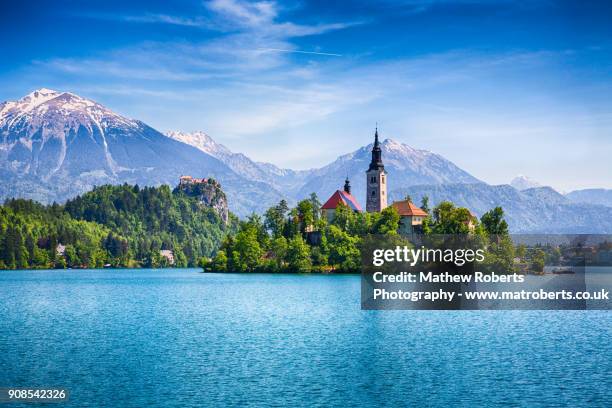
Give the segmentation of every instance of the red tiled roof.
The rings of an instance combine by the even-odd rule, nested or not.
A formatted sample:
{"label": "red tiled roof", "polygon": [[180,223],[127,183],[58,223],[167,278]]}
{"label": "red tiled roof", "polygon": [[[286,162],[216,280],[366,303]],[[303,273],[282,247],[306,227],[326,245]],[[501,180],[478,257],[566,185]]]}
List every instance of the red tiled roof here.
{"label": "red tiled roof", "polygon": [[355,198],[351,194],[341,190],[337,190],[325,203],[321,208],[324,209],[336,209],[340,203],[347,206],[355,211],[361,212],[362,210],[359,204]]}
{"label": "red tiled roof", "polygon": [[427,216],[428,214],[420,208],[415,205],[411,202],[407,200],[402,201],[394,202],[393,201],[392,206],[396,208],[400,216]]}

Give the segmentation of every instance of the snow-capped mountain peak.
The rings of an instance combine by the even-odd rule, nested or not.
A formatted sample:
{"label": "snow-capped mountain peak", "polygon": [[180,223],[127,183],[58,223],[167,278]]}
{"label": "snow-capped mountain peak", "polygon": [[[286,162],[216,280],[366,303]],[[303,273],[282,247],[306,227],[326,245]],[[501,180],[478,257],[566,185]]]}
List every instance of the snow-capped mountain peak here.
{"label": "snow-capped mountain peak", "polygon": [[45,88],[41,88],[16,101],[8,101],[0,104],[0,128],[20,133],[22,137],[29,137],[41,128],[46,128],[61,119],[67,123],[72,130],[76,130],[80,125],[90,129],[95,126],[103,133],[106,128],[110,126],[137,127],[138,122],[116,114],[109,109],[91,100],[69,92],[62,92]]}
{"label": "snow-capped mountain peak", "polygon": [[[144,125],[137,121],[118,115],[99,103],[72,93],[59,91],[41,87],[18,100],[0,103],[0,159],[6,159],[10,165],[11,171],[26,174],[35,174],[46,180],[58,172],[71,172],[76,167],[83,173],[91,173],[95,167],[97,174],[110,176],[127,169],[116,162],[110,149],[110,140],[121,134],[136,134],[142,131]],[[98,164],[88,162],[96,160]],[[103,170],[96,168],[102,166]]]}
{"label": "snow-capped mountain peak", "polygon": [[524,175],[519,175],[513,179],[510,183],[511,186],[520,191],[532,188],[542,187],[542,184]]}
{"label": "snow-capped mountain peak", "polygon": [[202,131],[189,132],[173,131],[168,131],[165,135],[171,138],[193,146],[215,157],[233,154],[227,147],[214,141],[209,135]]}

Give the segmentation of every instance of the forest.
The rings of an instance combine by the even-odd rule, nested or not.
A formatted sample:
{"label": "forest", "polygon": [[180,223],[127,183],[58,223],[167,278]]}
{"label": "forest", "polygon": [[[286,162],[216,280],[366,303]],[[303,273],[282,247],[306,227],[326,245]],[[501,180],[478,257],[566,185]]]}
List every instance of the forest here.
{"label": "forest", "polygon": [[[395,207],[388,207],[380,212],[356,212],[341,204],[330,223],[320,214],[321,203],[315,193],[301,201],[292,210],[284,200],[267,210],[262,217],[255,214],[240,222],[238,233],[226,237],[214,258],[205,262],[201,265],[206,271],[227,272],[292,272],[355,273],[360,271],[362,263],[361,256],[365,238],[369,236],[397,237],[400,218]],[[422,234],[429,236],[454,235],[466,235],[479,238],[487,248],[486,264],[492,268],[511,270],[515,249],[508,232],[508,226],[503,216],[503,208],[497,207],[486,213],[478,221],[467,208],[457,207],[449,201],[442,202],[432,209],[428,209],[428,200],[426,197],[420,205],[429,215],[423,223]]]}
{"label": "forest", "polygon": [[[166,184],[159,187],[142,187],[124,184],[117,186],[106,185],[98,187],[61,205],[56,203],[46,206],[30,200],[16,199],[7,200],[0,208],[0,269],[57,268],[140,267],[194,266],[201,262],[201,258],[214,255],[226,235],[236,230],[239,221],[231,214],[225,223],[216,211],[203,203],[196,197],[191,196],[178,189],[172,190]],[[162,250],[173,251],[173,262],[160,254]]]}
{"label": "forest", "polygon": [[[365,236],[396,237],[401,218],[394,207],[388,207],[379,213],[355,212],[345,206],[339,205],[331,222],[321,215],[321,204],[315,193],[292,208],[283,200],[267,210],[263,216],[253,214],[240,222],[231,212],[225,221],[216,210],[204,202],[200,193],[193,195],[190,189],[172,188],[166,185],[158,187],[142,187],[124,184],[118,186],[106,185],[100,186],[63,204],[44,205],[30,200],[16,199],[7,200],[0,208],[0,269],[134,267],[177,267],[200,266],[206,271],[225,272],[359,272],[362,261],[361,257]],[[424,220],[421,233],[426,235],[458,234],[483,238],[496,237],[487,244],[487,264],[500,268],[511,268],[515,251],[500,206],[488,212],[478,220],[466,208],[456,207],[452,202],[443,202],[429,210],[426,198],[420,206],[430,215]],[[215,182],[207,187],[217,189],[215,194],[223,194]]]}

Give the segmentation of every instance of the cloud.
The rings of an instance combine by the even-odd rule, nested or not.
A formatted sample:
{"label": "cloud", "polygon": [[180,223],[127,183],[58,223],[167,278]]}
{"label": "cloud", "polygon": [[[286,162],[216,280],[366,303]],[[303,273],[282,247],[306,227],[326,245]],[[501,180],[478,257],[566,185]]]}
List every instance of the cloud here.
{"label": "cloud", "polygon": [[289,54],[298,54],[325,57],[339,57],[343,55],[336,52],[327,52],[319,47],[312,49],[299,49],[291,40],[296,37],[313,36],[353,26],[361,22],[337,22],[308,25],[282,20],[279,5],[273,1],[213,0],[203,4],[202,15],[190,16],[181,16],[148,13],[139,15],[79,14],[80,17],[107,19],[133,23],[152,23],[211,29],[213,34],[207,40],[196,42],[188,41],[149,42],[104,52],[87,58],[56,58],[44,61],[36,60],[35,65],[76,75],[139,79],[151,81],[197,81],[218,78],[231,78],[247,74],[262,73],[284,67],[282,75],[310,76],[308,67],[297,67],[290,62]]}
{"label": "cloud", "polygon": [[362,21],[327,23],[312,25],[305,25],[286,21],[282,22],[278,20],[280,16],[278,3],[271,1],[250,2],[241,0],[212,0],[203,4],[209,15],[187,16],[151,13],[137,14],[83,13],[74,14],[79,17],[134,23],[151,24],[162,24],[207,29],[222,32],[248,32],[252,35],[264,36],[276,38],[288,38],[310,36],[323,34],[331,31],[340,30],[362,24]]}
{"label": "cloud", "polygon": [[241,27],[262,29],[260,28],[271,25],[278,15],[276,3],[269,1],[249,2],[234,0],[213,0],[205,4],[208,8],[222,16],[229,22]]}
{"label": "cloud", "polygon": [[238,0],[214,0],[206,3],[208,8],[219,16],[229,27],[257,33],[259,35],[288,38],[315,35],[319,35],[330,31],[339,30],[364,23],[359,21],[344,23],[335,23],[312,25],[303,25],[290,22],[278,22],[279,12],[277,3],[270,1],[249,2]]}
{"label": "cloud", "polygon": [[211,24],[209,20],[202,18],[192,18],[162,14],[145,14],[143,15],[129,15],[114,17],[114,19],[119,19],[127,22],[148,23],[157,23],[191,27],[211,27]]}

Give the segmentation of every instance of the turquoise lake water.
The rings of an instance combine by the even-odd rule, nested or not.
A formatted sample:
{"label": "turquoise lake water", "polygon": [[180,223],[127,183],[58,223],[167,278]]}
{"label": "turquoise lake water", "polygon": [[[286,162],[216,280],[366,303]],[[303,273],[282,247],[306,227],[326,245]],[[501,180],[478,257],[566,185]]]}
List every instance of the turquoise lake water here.
{"label": "turquoise lake water", "polygon": [[69,406],[173,407],[228,406],[468,406],[612,406],[612,312],[600,311],[360,311],[360,276],[237,274],[201,274],[197,269],[169,270],[145,270],[0,271],[0,387],[66,387],[71,391]]}

